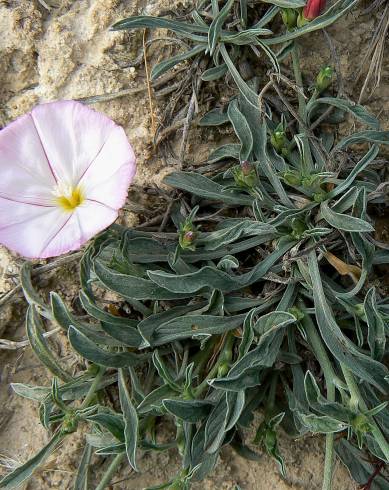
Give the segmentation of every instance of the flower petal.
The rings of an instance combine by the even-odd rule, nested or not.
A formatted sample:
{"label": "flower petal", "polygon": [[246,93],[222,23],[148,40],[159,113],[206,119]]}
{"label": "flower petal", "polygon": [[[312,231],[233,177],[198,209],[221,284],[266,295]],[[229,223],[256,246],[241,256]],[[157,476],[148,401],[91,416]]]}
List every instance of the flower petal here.
{"label": "flower petal", "polygon": [[8,201],[0,198],[0,243],[28,258],[47,258],[63,254],[70,251],[78,249],[90,238],[110,225],[117,217],[117,212],[99,203],[86,201],[72,213],[65,212],[58,208],[51,208]]}
{"label": "flower petal", "polygon": [[114,209],[119,209],[124,203],[127,196],[128,188],[133,179],[136,170],[135,155],[124,131],[121,127],[116,126],[112,131],[104,146],[85,173],[81,179],[80,184],[85,193],[87,199],[99,201]]}
{"label": "flower petal", "polygon": [[104,115],[76,101],[58,101],[40,105],[34,108],[31,113],[49,161],[57,180],[72,185],[76,185],[104,146],[111,133],[117,126],[114,122]]}
{"label": "flower petal", "polygon": [[25,114],[0,131],[0,170],[1,174],[0,185],[0,196],[24,202],[51,205],[52,201],[51,189],[55,186],[56,182],[52,173],[38,133],[30,114]]}
{"label": "flower petal", "polygon": [[12,250],[28,258],[34,258],[43,257],[42,252],[47,245],[47,240],[57,232],[60,227],[64,225],[69,216],[56,207],[48,207],[36,205],[32,205],[11,201],[7,199],[0,198],[0,242]]}
{"label": "flower petal", "polygon": [[69,215],[68,221],[60,228],[56,234],[51,237],[50,241],[41,253],[40,257],[45,258],[60,255],[70,251],[78,249],[92,237],[110,225],[117,217],[118,213],[102,204],[95,202],[91,202],[85,201],[81,206],[77,207],[73,213]]}

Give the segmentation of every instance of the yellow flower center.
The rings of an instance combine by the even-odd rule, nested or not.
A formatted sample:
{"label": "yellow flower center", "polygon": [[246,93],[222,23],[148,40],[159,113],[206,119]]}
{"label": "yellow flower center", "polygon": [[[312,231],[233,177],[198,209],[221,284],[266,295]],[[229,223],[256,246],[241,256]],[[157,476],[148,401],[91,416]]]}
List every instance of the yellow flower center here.
{"label": "yellow flower center", "polygon": [[53,192],[55,197],[55,201],[57,205],[67,212],[71,212],[80,205],[84,202],[85,198],[84,194],[80,186],[74,187],[61,183],[56,186],[56,188]]}

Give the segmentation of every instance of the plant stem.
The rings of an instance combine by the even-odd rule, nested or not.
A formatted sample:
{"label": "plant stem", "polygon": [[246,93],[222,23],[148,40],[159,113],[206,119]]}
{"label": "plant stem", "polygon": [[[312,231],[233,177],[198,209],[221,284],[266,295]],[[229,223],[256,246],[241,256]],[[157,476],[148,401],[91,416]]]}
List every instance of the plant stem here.
{"label": "plant stem", "polygon": [[94,396],[103,377],[105,372],[105,368],[100,366],[96,376],[93,381],[91,386],[83,402],[82,403],[80,408],[83,409],[87,408],[93,399]]}
{"label": "plant stem", "polygon": [[[334,381],[336,377],[336,374],[333,369],[322,341],[316,329],[314,324],[309,315],[306,312],[302,322],[304,327],[310,344],[323,371],[326,384],[327,397],[329,401],[335,401],[335,386]],[[326,440],[325,459],[323,479],[322,490],[330,490],[332,487],[332,482],[334,459],[334,434],[326,434]]]}
{"label": "plant stem", "polygon": [[[299,113],[300,117],[306,125],[306,104],[305,99],[303,93],[303,83],[301,70],[300,66],[299,51],[298,45],[295,40],[293,44],[292,54],[292,58],[293,70],[296,83],[299,90],[298,93]],[[307,134],[305,129],[300,123],[299,130],[302,135],[303,146],[304,152],[304,157],[302,163],[304,171],[309,171],[313,168],[313,164],[311,152]]]}
{"label": "plant stem", "polygon": [[117,470],[123,459],[125,455],[125,453],[121,453],[116,455],[114,459],[112,461],[103,477],[98,485],[95,490],[103,490],[107,487],[111,480],[114,474]]}
{"label": "plant stem", "polygon": [[[368,407],[363,398],[360,392],[359,388],[352,372],[345,366],[341,363],[341,368],[347,385],[351,395],[350,404],[352,404],[352,408],[356,409],[358,408],[364,412],[368,412]],[[372,426],[371,433],[382,451],[387,461],[389,461],[389,445],[385,437],[382,433],[379,427],[372,416],[370,422]]]}

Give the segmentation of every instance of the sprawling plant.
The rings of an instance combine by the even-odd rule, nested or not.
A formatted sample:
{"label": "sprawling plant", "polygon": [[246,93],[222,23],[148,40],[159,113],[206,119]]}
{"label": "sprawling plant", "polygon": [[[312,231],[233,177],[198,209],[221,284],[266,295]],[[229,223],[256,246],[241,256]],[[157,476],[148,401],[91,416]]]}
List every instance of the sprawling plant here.
{"label": "sprawling plant", "polygon": [[[239,85],[239,93],[222,108],[215,108],[199,122],[203,126],[231,125],[235,140],[215,150],[199,173],[177,171],[165,178],[176,194],[163,230],[145,231],[114,226],[96,238],[85,252],[80,266],[82,317],[69,310],[57,293],[51,293],[50,302],[44,301],[32,285],[30,266],[23,266],[22,283],[29,305],[26,326],[33,351],[55,376],[51,388],[13,384],[16,393],[39,402],[41,423],[53,433],[51,441],[35,457],[0,481],[0,488],[13,488],[28,478],[69,433],[76,431],[81,421],[89,423],[87,441],[74,488],[88,488],[88,466],[93,454],[112,458],[110,465],[95,488],[104,489],[124,459],[137,472],[139,451],[163,451],[176,447],[182,459],[182,470],[170,482],[156,488],[186,489],[192,481],[203,479],[216,465],[221,448],[228,444],[244,457],[257,459],[256,445],[276,459],[282,476],[287,472],[276,441],[279,425],[294,438],[310,433],[325,433],[326,441],[323,489],[330,490],[335,451],[359,483],[371,489],[389,489],[385,465],[389,461],[388,370],[385,360],[389,313],[388,293],[377,280],[380,264],[389,262],[388,248],[374,233],[374,219],[387,201],[383,160],[378,158],[380,144],[389,144],[389,135],[363,107],[326,93],[334,74],[328,66],[319,72],[309,100],[303,89],[297,45],[290,46],[296,82],[289,84],[296,91],[299,108],[295,110],[288,97],[271,106],[256,78]],[[123,21],[121,26],[167,26],[198,43],[197,53],[209,49],[217,63],[219,52],[229,70],[234,67],[225,56],[232,34],[220,30],[234,3],[229,1],[217,14],[215,1],[210,11],[204,5],[194,13],[193,24],[141,18]],[[54,322],[68,332],[69,342],[82,359],[85,369],[73,376],[60,364],[44,336],[44,322]],[[367,127],[337,141],[330,126],[348,114]],[[247,22],[256,4],[246,12],[247,2],[240,2],[243,31],[235,33],[239,40],[249,38]],[[255,424],[254,413],[259,410],[262,416],[253,441],[247,439],[245,429]],[[266,89],[279,89],[276,79],[271,79]],[[211,28],[203,19],[212,16]],[[267,19],[279,8],[271,7]],[[172,428],[166,441],[166,427]],[[268,46],[262,39],[257,45]]]}

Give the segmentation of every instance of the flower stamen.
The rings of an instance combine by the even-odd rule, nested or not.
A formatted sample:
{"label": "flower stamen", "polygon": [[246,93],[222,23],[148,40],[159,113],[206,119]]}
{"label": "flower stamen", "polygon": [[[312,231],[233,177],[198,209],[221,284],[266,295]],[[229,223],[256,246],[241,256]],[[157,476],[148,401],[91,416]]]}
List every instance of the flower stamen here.
{"label": "flower stamen", "polygon": [[65,184],[59,183],[53,192],[55,197],[55,201],[57,205],[67,212],[71,212],[80,205],[84,202],[85,198],[84,194],[80,186],[75,187]]}

